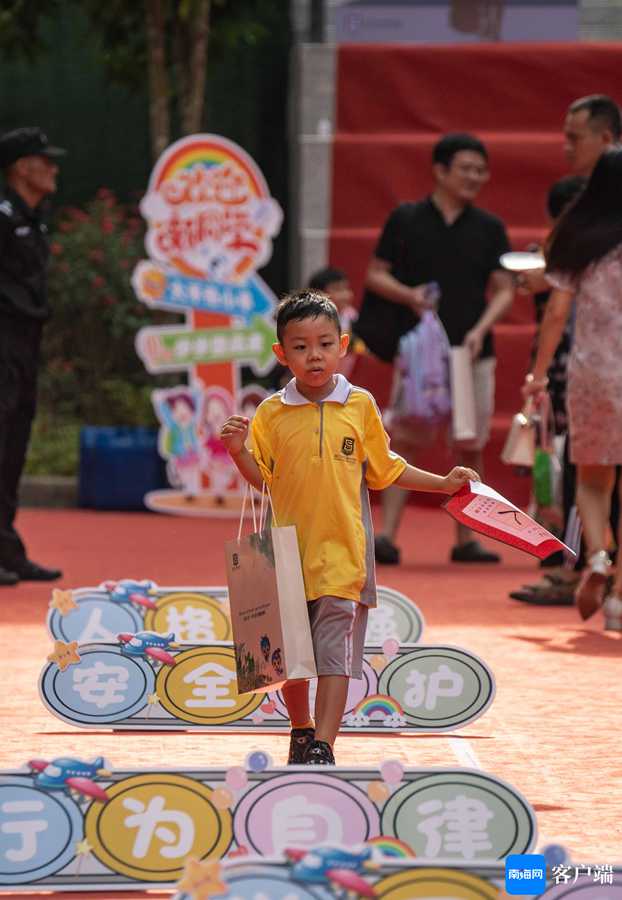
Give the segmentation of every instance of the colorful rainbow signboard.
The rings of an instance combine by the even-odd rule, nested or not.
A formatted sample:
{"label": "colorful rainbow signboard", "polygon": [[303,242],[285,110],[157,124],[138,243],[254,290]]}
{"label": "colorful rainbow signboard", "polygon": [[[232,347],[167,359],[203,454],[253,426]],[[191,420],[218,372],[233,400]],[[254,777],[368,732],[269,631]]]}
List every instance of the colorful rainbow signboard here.
{"label": "colorful rainbow signboard", "polygon": [[150,259],[138,262],[131,280],[138,299],[150,307],[186,314],[185,324],[143,327],[136,337],[136,350],[150,373],[185,372],[189,383],[153,393],[153,403],[161,425],[159,450],[167,460],[171,490],[150,493],[144,500],[154,510],[179,514],[233,516],[239,514],[240,488],[237,474],[219,438],[221,424],[234,410],[250,416],[267,393],[258,385],[241,386],[240,367],[247,366],[260,375],[272,365],[274,294],[256,273],[271,258],[272,242],[281,228],[282,212],[254,161],[236,144],[218,135],[196,134],[171,144],[155,165],[140,209],[148,225],[145,244]]}

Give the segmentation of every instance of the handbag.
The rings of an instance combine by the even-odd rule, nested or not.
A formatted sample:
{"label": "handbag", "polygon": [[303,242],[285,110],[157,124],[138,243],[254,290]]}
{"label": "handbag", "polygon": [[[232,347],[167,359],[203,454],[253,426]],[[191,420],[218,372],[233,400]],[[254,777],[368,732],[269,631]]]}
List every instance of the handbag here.
{"label": "handbag", "polygon": [[[251,486],[246,485],[237,538],[225,544],[228,589],[238,688],[239,693],[274,691],[287,680],[313,678],[317,675],[298,543],[295,526],[277,527],[269,489],[263,485],[259,520],[257,524]],[[242,537],[242,529],[249,492],[253,517],[253,533]],[[272,512],[272,527],[267,524],[268,502]]]}
{"label": "handbag", "polygon": [[538,506],[547,509],[557,507],[560,517],[562,516],[562,485],[563,475],[562,470],[563,446],[564,440],[557,438],[554,433],[554,425],[550,401],[548,394],[540,407],[540,415],[536,422],[537,427],[536,438],[536,446],[532,471],[533,487],[533,494]]}
{"label": "handbag", "polygon": [[536,425],[533,415],[533,399],[528,398],[522,411],[516,414],[513,418],[508,435],[501,453],[501,460],[506,464],[515,466],[532,467],[534,463],[536,446]]}

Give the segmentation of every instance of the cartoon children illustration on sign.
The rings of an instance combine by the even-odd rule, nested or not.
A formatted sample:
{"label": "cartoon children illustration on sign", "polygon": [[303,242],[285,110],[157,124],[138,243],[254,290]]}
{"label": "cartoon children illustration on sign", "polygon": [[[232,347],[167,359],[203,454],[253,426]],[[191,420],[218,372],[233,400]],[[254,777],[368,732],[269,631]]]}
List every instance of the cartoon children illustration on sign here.
{"label": "cartoon children illustration on sign", "polygon": [[174,388],[154,391],[152,396],[156,413],[163,427],[160,432],[159,445],[159,452],[168,462],[168,472],[171,482],[179,485],[184,493],[185,500],[190,502],[196,498],[201,488],[201,463],[199,430],[202,404],[202,394],[200,390],[186,386],[179,386]]}
{"label": "cartoon children illustration on sign", "polygon": [[237,481],[235,468],[232,463],[228,453],[220,438],[220,429],[233,410],[233,399],[228,391],[219,387],[210,387],[204,392],[203,439],[204,461],[204,468],[209,478],[211,491],[217,503],[223,504],[232,480]]}
{"label": "cartoon children illustration on sign", "polygon": [[254,384],[249,384],[243,388],[238,392],[239,406],[241,410],[241,414],[251,420],[253,417],[257,408],[260,404],[269,394],[264,387]]}

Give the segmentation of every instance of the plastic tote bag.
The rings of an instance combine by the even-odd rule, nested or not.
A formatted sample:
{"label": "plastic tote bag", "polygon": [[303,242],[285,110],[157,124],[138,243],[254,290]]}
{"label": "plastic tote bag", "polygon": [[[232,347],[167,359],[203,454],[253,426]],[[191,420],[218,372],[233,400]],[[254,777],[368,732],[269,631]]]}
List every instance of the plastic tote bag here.
{"label": "plastic tote bag", "polygon": [[[238,686],[239,693],[276,690],[285,680],[315,678],[316,671],[302,570],[295,526],[278,527],[272,510],[274,524],[271,528],[264,523],[265,496],[263,490],[258,528],[251,488],[246,488],[237,539],[226,543],[226,567]],[[253,534],[241,537],[247,497],[250,491],[253,519]]]}
{"label": "plastic tote bag", "polygon": [[431,424],[441,422],[447,419],[451,412],[451,398],[449,368],[450,347],[448,339],[438,315],[432,310],[427,310],[422,313],[419,324],[400,340],[397,368],[402,377],[401,396],[398,406],[401,414]]}

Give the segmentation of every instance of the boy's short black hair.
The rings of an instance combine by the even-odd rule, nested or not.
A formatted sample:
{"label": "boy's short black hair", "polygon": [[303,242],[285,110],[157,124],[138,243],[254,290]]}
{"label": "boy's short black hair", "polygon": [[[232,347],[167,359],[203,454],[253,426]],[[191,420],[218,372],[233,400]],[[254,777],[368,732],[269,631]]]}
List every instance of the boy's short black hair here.
{"label": "boy's short black hair", "polygon": [[557,219],[568,205],[573,201],[584,188],[588,180],[581,176],[567,176],[555,182],[550,188],[547,199],[547,211],[552,219]]}
{"label": "boy's short black hair", "polygon": [[334,283],[347,280],[346,274],[341,270],[337,268],[328,266],[317,271],[309,278],[308,287],[313,290],[321,291],[325,291],[328,286]]}
{"label": "boy's short black hair", "polygon": [[488,154],[485,146],[479,139],[468,133],[450,133],[443,136],[436,144],[433,149],[433,163],[441,164],[450,169],[453,158],[458,152],[465,151],[475,152],[479,154],[488,162]]}
{"label": "boy's short black hair", "polygon": [[337,307],[326,295],[316,290],[308,289],[302,289],[291,293],[283,297],[277,309],[276,320],[277,339],[281,345],[286,325],[291,321],[317,317],[323,315],[333,322],[338,333],[341,334],[340,322]]}

